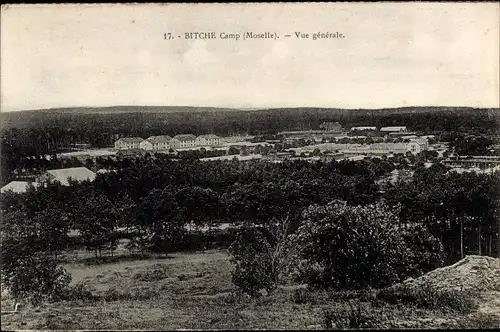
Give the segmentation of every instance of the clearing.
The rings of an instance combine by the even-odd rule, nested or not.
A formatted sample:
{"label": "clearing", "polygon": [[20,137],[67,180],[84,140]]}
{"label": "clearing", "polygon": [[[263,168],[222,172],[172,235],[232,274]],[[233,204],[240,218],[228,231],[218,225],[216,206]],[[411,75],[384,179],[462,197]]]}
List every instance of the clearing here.
{"label": "clearing", "polygon": [[[167,258],[150,258],[121,260],[111,263],[96,265],[79,260],[67,264],[67,268],[73,277],[72,285],[81,284],[99,298],[45,303],[37,307],[26,305],[20,307],[18,313],[2,314],[1,330],[38,329],[106,329],[119,330],[123,329],[160,330],[185,329],[322,329],[325,325],[325,310],[336,311],[346,310],[346,304],[354,301],[370,316],[377,315],[384,328],[417,328],[491,327],[500,326],[500,293],[488,288],[479,290],[477,298],[479,308],[470,314],[422,309],[409,306],[384,304],[375,306],[370,300],[352,299],[340,299],[334,296],[319,297],[311,293],[301,299],[297,294],[299,290],[305,291],[301,285],[292,285],[278,289],[273,295],[256,298],[250,298],[237,292],[236,288],[231,282],[231,264],[226,250],[210,250],[203,252],[179,253],[172,254]],[[491,259],[468,258],[467,262],[437,270],[409,282],[420,282],[438,272],[432,279],[444,284],[448,278],[455,278],[457,269],[468,270],[467,276],[480,274],[499,263],[500,259]],[[2,311],[13,310],[13,303],[2,293]],[[488,267],[474,268],[477,264]],[[496,275],[485,274],[488,279]]]}

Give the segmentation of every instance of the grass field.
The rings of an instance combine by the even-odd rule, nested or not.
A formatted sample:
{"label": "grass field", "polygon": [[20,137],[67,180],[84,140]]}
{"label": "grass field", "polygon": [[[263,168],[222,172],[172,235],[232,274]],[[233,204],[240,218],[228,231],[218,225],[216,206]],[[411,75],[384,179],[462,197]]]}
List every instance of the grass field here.
{"label": "grass field", "polygon": [[231,266],[227,252],[223,250],[211,250],[206,252],[176,253],[166,258],[149,258],[121,260],[104,264],[89,264],[81,260],[70,262],[66,267],[73,277],[72,285],[84,285],[96,298],[46,303],[38,307],[23,306],[17,314],[2,315],[1,330],[36,329],[62,329],[66,330],[85,329],[130,329],[151,330],[194,329],[319,329],[330,326],[326,317],[333,321],[349,312],[349,303],[361,309],[363,318],[374,327],[398,328],[424,327],[431,328],[476,327],[482,325],[486,327],[500,326],[498,317],[479,310],[467,315],[450,312],[427,310],[401,305],[377,304],[368,300],[352,299],[340,299],[332,294],[314,293],[304,290],[302,285],[291,285],[278,289],[273,295],[256,298],[250,298],[239,293],[231,281]]}

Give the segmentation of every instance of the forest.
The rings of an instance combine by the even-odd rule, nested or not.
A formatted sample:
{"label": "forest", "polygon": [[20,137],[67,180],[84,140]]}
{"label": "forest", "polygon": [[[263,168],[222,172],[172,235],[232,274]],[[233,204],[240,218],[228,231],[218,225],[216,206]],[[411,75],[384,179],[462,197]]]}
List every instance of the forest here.
{"label": "forest", "polygon": [[355,162],[320,162],[292,161],[280,163],[224,161],[204,162],[195,159],[173,160],[166,158],[139,158],[115,163],[116,171],[98,175],[94,182],[74,183],[67,188],[54,183],[20,194],[9,193],[2,195],[2,207],[5,223],[14,227],[29,226],[39,241],[30,240],[24,244],[57,253],[70,245],[69,230],[78,230],[87,249],[98,254],[106,249],[113,249],[118,229],[125,227],[133,248],[140,250],[154,249],[167,252],[182,244],[186,224],[193,223],[199,226],[209,226],[224,223],[247,223],[265,225],[285,215],[289,217],[292,227],[298,227],[305,209],[314,205],[324,205],[335,200],[345,201],[352,206],[361,206],[381,202],[398,211],[399,222],[403,224],[421,224],[442,243],[446,254],[446,261],[451,262],[470,253],[492,255],[500,255],[498,204],[500,178],[497,173],[493,175],[449,172],[447,168],[439,163],[426,169],[421,162],[415,166],[413,179],[400,180],[396,183],[384,182],[382,191],[379,180],[397,167],[397,159],[371,159]]}
{"label": "forest", "polygon": [[[278,163],[262,161],[200,161],[210,152],[198,151],[175,157],[159,154],[120,159],[98,158],[96,166],[89,159],[84,166],[108,168],[92,182],[71,183],[70,187],[48,182],[23,194],[1,193],[3,281],[16,297],[55,293],[69,283],[70,278],[60,263],[66,252],[79,248],[91,253],[96,263],[104,262],[117,248],[120,240],[127,239],[126,249],[134,256],[149,253],[168,254],[174,252],[225,247],[231,254],[233,283],[252,296],[263,289],[273,293],[287,269],[293,267],[292,277],[314,287],[356,289],[385,287],[409,277],[414,277],[440,266],[453,263],[470,254],[500,257],[499,173],[457,173],[440,163],[442,158],[427,150],[417,155],[398,155],[388,158],[366,158],[360,161],[322,161],[288,160]],[[4,129],[1,164],[11,170],[21,167],[40,169],[53,166],[63,167],[83,165],[77,160],[58,160],[54,155],[60,143],[90,142],[94,146],[108,145],[99,133],[144,136],[166,130],[200,133],[212,130],[220,135],[249,133],[272,136],[276,130],[297,129],[297,114],[288,118],[285,111],[274,110],[246,123],[241,115],[238,122],[223,122],[211,129],[193,114],[186,125],[175,124],[173,113],[168,113],[169,120],[161,125],[150,119],[158,114],[89,114],[57,113],[53,117],[39,117],[40,122],[31,127]],[[403,124],[430,134],[437,130],[449,130],[449,136],[455,135],[451,145],[457,151],[486,152],[496,134],[496,119],[482,115],[465,111],[432,113],[437,121],[429,121],[430,114],[416,112],[403,115],[383,112],[375,119],[363,111],[347,120],[341,114],[319,117],[321,110],[303,112],[300,122],[314,127],[326,120],[341,120],[343,125],[388,125]],[[410,175],[390,180],[395,169]],[[52,156],[49,160],[40,157],[45,152]],[[225,118],[239,117],[226,111]],[[28,276],[38,283],[25,282]],[[465,129],[465,133],[457,134],[457,128]],[[31,153],[37,158],[24,158]],[[423,164],[432,160],[432,166]]]}
{"label": "forest", "polygon": [[[500,109],[446,108],[422,107],[376,110],[351,110],[308,108],[256,110],[238,110],[168,107],[115,107],[113,108],[63,109],[0,113],[2,126],[0,134],[1,154],[2,184],[10,181],[15,168],[27,162],[27,158],[43,159],[47,155],[52,155],[67,150],[72,144],[89,144],[93,148],[111,147],[119,137],[134,136],[146,138],[152,135],[174,135],[180,133],[204,134],[211,133],[221,136],[240,135],[257,135],[263,137],[270,137],[280,131],[318,129],[324,121],[339,121],[344,128],[355,126],[381,126],[403,125],[414,131],[424,134],[435,134],[441,141],[452,142],[457,140],[458,152],[477,154],[485,153],[490,143],[497,142],[500,114]],[[470,135],[483,137],[477,140],[466,138]]]}

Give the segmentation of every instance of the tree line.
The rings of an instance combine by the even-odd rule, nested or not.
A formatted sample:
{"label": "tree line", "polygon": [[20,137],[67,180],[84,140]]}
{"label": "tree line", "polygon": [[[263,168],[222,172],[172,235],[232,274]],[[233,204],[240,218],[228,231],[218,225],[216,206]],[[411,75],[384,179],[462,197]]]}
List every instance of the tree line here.
{"label": "tree line", "polygon": [[[236,160],[203,162],[196,159],[138,158],[117,162],[115,170],[97,176],[93,182],[71,182],[69,187],[50,182],[21,194],[7,193],[1,195],[4,224],[2,231],[2,255],[14,270],[16,261],[33,262],[34,253],[45,253],[51,259],[46,266],[51,266],[61,253],[75,244],[74,231],[78,233],[78,241],[100,261],[104,252],[113,252],[120,237],[129,238],[128,249],[133,252],[157,251],[166,253],[181,248],[189,234],[186,225],[211,228],[220,223],[243,225],[252,229],[272,229],[277,221],[287,216],[288,232],[301,241],[302,256],[317,260],[303,263],[304,272],[311,284],[334,279],[337,286],[359,284],[362,280],[352,281],[356,268],[340,280],[334,266],[362,254],[347,250],[355,242],[357,247],[365,245],[373,249],[374,258],[366,248],[366,262],[387,261],[395,252],[385,247],[399,243],[401,250],[411,257],[401,268],[404,272],[388,279],[394,280],[429,268],[446,261],[455,261],[467,254],[500,256],[499,192],[500,174],[450,173],[446,167],[438,163],[427,169],[421,162],[413,166],[414,176],[392,184],[386,180],[382,188],[380,180],[388,177],[393,170],[401,167],[402,156],[390,159],[368,159],[356,162],[351,161],[309,162],[299,160],[276,163],[257,161],[241,162]],[[229,246],[239,238],[240,248],[249,248],[257,244],[269,252],[275,252],[276,238],[267,244],[258,236],[254,242],[248,242],[249,236],[227,238],[224,245]],[[374,286],[385,276],[386,265],[378,265],[377,270],[369,275]],[[305,243],[316,243],[321,250],[312,255]],[[434,257],[433,252],[437,247],[442,254]],[[65,275],[60,270],[57,275],[65,280]],[[323,270],[316,270],[319,263]]]}
{"label": "tree line", "polygon": [[94,148],[110,147],[121,136],[138,136],[144,138],[154,135],[174,135],[180,133],[191,133],[197,135],[211,133],[221,136],[240,135],[271,135],[286,130],[300,130],[319,129],[323,122],[340,122],[346,129],[355,126],[377,126],[404,125],[411,129],[425,134],[462,133],[491,136],[498,135],[500,114],[498,109],[446,108],[407,108],[390,110],[353,110],[306,108],[258,110],[254,111],[223,110],[207,112],[195,109],[190,111],[161,112],[162,108],[137,107],[122,114],[120,108],[115,108],[107,113],[99,113],[97,108],[74,112],[70,110],[52,111],[14,112],[0,114],[2,124],[1,139],[2,152],[0,161],[2,170],[12,171],[16,164],[23,158],[57,153],[74,144],[89,144]]}

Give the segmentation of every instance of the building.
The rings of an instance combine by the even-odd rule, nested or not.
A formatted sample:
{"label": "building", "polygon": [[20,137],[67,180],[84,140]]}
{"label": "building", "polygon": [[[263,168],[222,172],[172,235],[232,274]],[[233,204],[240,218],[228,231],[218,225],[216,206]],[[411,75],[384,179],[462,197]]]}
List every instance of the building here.
{"label": "building", "polygon": [[345,154],[346,156],[361,155],[382,155],[405,154],[406,152],[410,152],[414,154],[417,154],[424,150],[427,150],[427,142],[423,140],[421,141],[412,141],[408,143],[379,143],[365,144],[343,143],[326,143],[308,146],[296,149],[297,153],[301,153],[303,151],[311,151],[318,149],[321,151],[331,151],[336,153]]}
{"label": "building", "polygon": [[425,143],[414,140],[406,144],[407,150],[413,154],[417,154],[424,150],[427,150],[427,146]]}
{"label": "building", "polygon": [[195,136],[191,134],[178,134],[171,139],[170,143],[170,147],[174,149],[192,147],[196,146],[196,136]]}
{"label": "building", "polygon": [[387,127],[383,127],[379,130],[382,132],[389,132],[387,133],[394,132],[407,132],[407,127],[405,126],[391,126]]}
{"label": "building", "polygon": [[218,136],[211,134],[208,135],[201,135],[196,138],[196,145],[201,146],[216,146],[221,144],[221,140]]}
{"label": "building", "polygon": [[350,131],[375,131],[378,129],[374,126],[357,126],[359,127],[354,127],[350,128]]}
{"label": "building", "polygon": [[201,158],[200,161],[225,161],[230,160],[228,161],[234,160],[243,161],[258,160],[263,158],[264,157],[260,154],[251,154],[246,156],[238,155],[228,155],[215,157]]}
{"label": "building", "polygon": [[115,173],[118,171],[116,170],[102,169],[98,169],[100,170],[97,170],[96,174],[100,174]]}
{"label": "building", "polygon": [[139,144],[139,148],[150,151],[153,150],[168,150],[170,147],[170,142],[172,138],[171,137],[166,135],[161,135],[163,136],[152,136],[144,140]]}
{"label": "building", "polygon": [[263,159],[269,161],[278,162],[286,160],[289,160],[294,157],[295,152],[294,150],[290,150],[290,151],[281,152],[266,154],[268,155],[263,156]]}
{"label": "building", "polygon": [[305,139],[310,140],[321,141],[325,138],[333,138],[342,135],[340,131],[313,130],[308,130],[306,131],[287,131],[279,132],[278,135],[282,135],[285,140],[294,140]]}
{"label": "building", "polygon": [[128,137],[126,138],[121,138],[115,142],[115,148],[120,149],[133,149],[140,148],[140,144],[143,140],[142,138],[138,137]]}
{"label": "building", "polygon": [[500,165],[500,156],[478,156],[468,157],[458,156],[456,157],[447,159],[443,161],[444,165],[455,168],[469,168],[476,167],[482,170],[495,167]]}
{"label": "building", "polygon": [[405,136],[401,136],[401,139],[406,140],[412,140],[417,139],[420,137],[416,135],[403,135]]}
{"label": "building", "polygon": [[47,181],[52,182],[58,182],[63,185],[68,186],[70,179],[78,182],[87,181],[95,181],[96,174],[85,167],[73,167],[75,168],[57,169],[53,170],[49,170],[44,173],[37,179],[40,184]]}
{"label": "building", "polygon": [[91,148],[91,144],[87,143],[73,143],[75,144],[71,144],[65,147],[66,149],[75,150],[89,149]]}
{"label": "building", "polygon": [[14,193],[25,193],[28,189],[30,185],[32,185],[36,188],[39,184],[35,182],[19,181],[12,181],[6,185],[1,188],[0,191],[1,193],[5,193],[11,191]]}
{"label": "building", "polygon": [[94,161],[99,157],[103,158],[114,157],[118,151],[114,151],[106,149],[98,149],[96,150],[86,150],[80,151],[68,152],[57,154],[57,157],[61,159],[68,159],[75,158],[81,161],[81,162],[85,162],[88,158]]}
{"label": "building", "polygon": [[323,122],[320,126],[320,128],[326,131],[335,132],[337,132],[338,133],[342,131],[342,127],[340,123],[338,122]]}
{"label": "building", "polygon": [[248,141],[252,140],[255,136],[245,135],[247,136],[232,136],[221,138],[221,142],[226,143],[232,143],[244,141]]}

